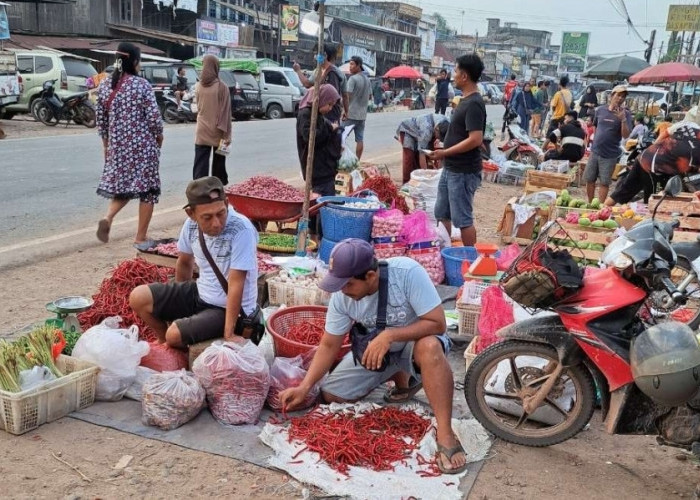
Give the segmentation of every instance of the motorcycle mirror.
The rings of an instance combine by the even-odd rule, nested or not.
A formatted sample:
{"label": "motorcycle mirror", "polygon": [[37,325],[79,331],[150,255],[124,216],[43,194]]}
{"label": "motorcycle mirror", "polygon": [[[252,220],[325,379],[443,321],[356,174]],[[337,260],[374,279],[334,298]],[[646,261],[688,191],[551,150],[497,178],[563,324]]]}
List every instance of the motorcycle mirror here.
{"label": "motorcycle mirror", "polygon": [[663,191],[669,196],[677,196],[681,192],[683,187],[682,180],[680,176],[677,175],[669,179]]}
{"label": "motorcycle mirror", "polygon": [[673,253],[671,249],[668,245],[664,245],[661,241],[654,240],[652,245],[652,249],[655,254],[667,262],[671,262],[674,260]]}

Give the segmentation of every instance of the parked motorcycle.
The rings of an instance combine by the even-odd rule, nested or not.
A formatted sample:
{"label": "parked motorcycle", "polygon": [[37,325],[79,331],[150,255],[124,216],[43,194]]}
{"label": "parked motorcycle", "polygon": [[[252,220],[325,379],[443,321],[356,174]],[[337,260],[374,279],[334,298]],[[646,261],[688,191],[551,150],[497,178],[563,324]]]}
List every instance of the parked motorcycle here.
{"label": "parked motorcycle", "polygon": [[412,97],[411,110],[418,110],[425,109],[425,98],[424,100],[425,90],[412,90]]}
{"label": "parked motorcycle", "polygon": [[[583,429],[590,419],[599,396],[608,433],[659,434],[658,442],[700,451],[700,339],[694,331],[700,321],[700,311],[695,293],[699,291],[700,258],[681,263],[670,241],[676,223],[656,222],[654,213],[651,220],[641,222],[609,245],[601,257],[607,269],[587,269],[582,274],[569,255],[552,251],[553,237],[565,237],[566,231],[555,222],[514,262],[501,281],[504,289],[514,300],[532,311],[547,310],[554,313],[538,315],[500,330],[498,334],[503,340],[485,349],[470,363],[465,380],[465,397],[473,414],[485,428],[500,438],[513,443],[537,447],[553,445],[571,438]],[[652,293],[664,293],[675,304],[693,303],[696,308],[687,324],[671,321],[657,322],[654,315],[638,314]],[[678,195],[682,186],[681,178],[673,177],[665,187],[664,197]],[[680,279],[672,275],[677,265],[685,266],[686,275]]]}
{"label": "parked motorcycle", "polygon": [[182,98],[180,108],[178,108],[177,100],[172,90],[163,90],[163,101],[161,113],[165,122],[169,124],[175,124],[185,122],[196,122],[197,118],[197,113],[193,109],[193,101],[190,93],[186,94],[186,96]]}
{"label": "parked motorcycle", "polygon": [[508,132],[508,139],[503,145],[499,146],[499,150],[505,154],[507,160],[510,160],[525,164],[536,166],[539,162],[539,152],[530,139],[527,134],[518,124],[510,123],[507,128]]}
{"label": "parked motorcycle", "polygon": [[57,80],[56,79],[44,82],[39,98],[33,103],[32,110],[37,119],[47,126],[56,126],[61,120],[66,120],[66,126],[72,121],[77,124],[92,128],[96,127],[96,113],[89,100],[89,96],[88,92],[82,92],[76,93],[60,98],[55,93],[54,86]]}

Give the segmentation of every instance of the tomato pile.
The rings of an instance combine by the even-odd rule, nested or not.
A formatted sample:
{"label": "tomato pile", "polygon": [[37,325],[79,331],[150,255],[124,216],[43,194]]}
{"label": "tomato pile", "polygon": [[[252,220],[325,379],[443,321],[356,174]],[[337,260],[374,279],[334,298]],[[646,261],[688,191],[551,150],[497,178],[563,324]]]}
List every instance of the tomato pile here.
{"label": "tomato pile", "polygon": [[157,338],[155,332],[136,316],[129,304],[129,296],[132,290],[140,285],[159,282],[166,283],[174,274],[174,270],[169,268],[161,267],[151,264],[141,259],[124,260],[112,271],[111,275],[103,280],[97,294],[93,295],[94,305],[89,309],[79,314],[78,318],[83,331],[102,322],[106,317],[119,316],[123,319],[123,325],[128,326],[135,324],[139,327],[139,337],[143,340],[153,341]]}
{"label": "tomato pile", "polygon": [[[288,433],[289,442],[298,441],[305,446],[294,458],[304,450],[316,452],[330,467],[347,476],[350,466],[361,466],[377,471],[394,470],[395,464],[409,458],[432,425],[430,420],[418,414],[414,411],[395,407],[385,407],[362,413],[338,413],[326,412],[318,408],[303,416],[291,418]],[[427,471],[418,471],[422,475],[428,473],[433,476],[432,468]],[[429,461],[423,460],[423,464],[430,465]]]}

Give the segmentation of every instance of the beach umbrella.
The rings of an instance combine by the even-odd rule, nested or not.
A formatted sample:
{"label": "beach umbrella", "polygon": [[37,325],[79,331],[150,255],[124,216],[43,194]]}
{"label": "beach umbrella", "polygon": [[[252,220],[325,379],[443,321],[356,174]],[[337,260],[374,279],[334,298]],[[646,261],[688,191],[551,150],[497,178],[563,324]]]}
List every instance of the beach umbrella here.
{"label": "beach umbrella", "polygon": [[646,68],[636,73],[629,78],[629,82],[633,84],[673,83],[678,82],[695,82],[700,81],[700,68],[691,64],[676,62],[669,62]]}

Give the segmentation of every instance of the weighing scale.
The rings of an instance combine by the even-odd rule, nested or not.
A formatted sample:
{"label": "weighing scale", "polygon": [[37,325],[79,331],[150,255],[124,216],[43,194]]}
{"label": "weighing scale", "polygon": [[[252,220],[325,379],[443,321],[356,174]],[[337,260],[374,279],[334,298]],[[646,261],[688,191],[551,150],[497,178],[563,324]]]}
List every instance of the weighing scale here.
{"label": "weighing scale", "polygon": [[91,299],[79,296],[67,296],[55,300],[46,304],[47,311],[56,314],[56,318],[46,319],[45,324],[61,329],[65,333],[83,333],[76,314],[88,310],[95,302]]}

